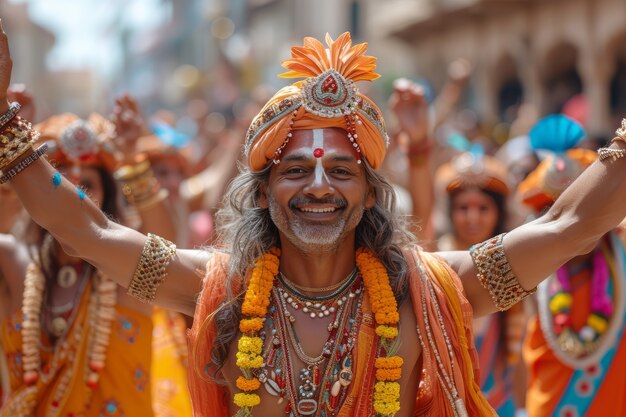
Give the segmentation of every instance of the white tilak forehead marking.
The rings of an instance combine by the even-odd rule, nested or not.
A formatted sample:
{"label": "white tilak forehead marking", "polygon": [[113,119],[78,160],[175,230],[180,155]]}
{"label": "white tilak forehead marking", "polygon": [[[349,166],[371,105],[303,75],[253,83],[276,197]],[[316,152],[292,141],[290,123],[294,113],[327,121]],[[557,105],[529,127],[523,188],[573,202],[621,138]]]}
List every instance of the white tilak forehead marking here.
{"label": "white tilak forehead marking", "polygon": [[[316,157],[316,163],[314,179],[314,185],[321,185],[324,179],[329,182],[328,178],[324,169],[321,157]],[[313,140],[312,153],[318,148],[323,150],[324,142],[324,131],[321,129],[313,129]]]}
{"label": "white tilak forehead marking", "polygon": [[321,129],[313,129],[313,151],[314,149],[319,148],[323,149],[324,139],[324,131]]}

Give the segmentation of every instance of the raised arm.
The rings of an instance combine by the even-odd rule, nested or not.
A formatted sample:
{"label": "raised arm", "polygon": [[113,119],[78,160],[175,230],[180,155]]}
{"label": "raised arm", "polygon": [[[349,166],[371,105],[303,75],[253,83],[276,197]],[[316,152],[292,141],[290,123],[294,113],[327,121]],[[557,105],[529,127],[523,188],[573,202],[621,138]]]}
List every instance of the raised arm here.
{"label": "raised arm", "polygon": [[[503,248],[511,268],[523,289],[531,290],[563,264],[575,256],[587,253],[593,249],[602,236],[617,226],[626,216],[626,142],[617,139],[609,148],[619,157],[595,161],[582,175],[567,188],[545,215],[508,233],[503,240]],[[477,278],[478,271],[468,252],[452,252],[441,254],[461,276],[467,295],[477,314],[486,314],[494,311],[495,307],[487,290],[482,287]]]}
{"label": "raised arm", "polygon": [[[111,221],[79,190],[71,183],[65,179],[43,158],[36,159],[25,168],[26,161],[32,160],[32,148],[20,139],[26,131],[21,126],[9,133],[4,125],[0,129],[0,169],[3,175],[12,174],[19,168],[23,169],[9,181],[33,220],[48,230],[60,242],[67,253],[85,259],[123,286],[127,287],[135,271],[146,241],[145,235]],[[167,268],[169,277],[156,294],[156,302],[168,308],[192,315],[195,305],[195,297],[201,287],[198,271],[203,269],[209,256],[204,252],[178,250]],[[3,30],[0,36],[0,116],[8,112],[9,106],[6,93],[10,81],[12,65],[7,37]]]}
{"label": "raised arm", "polygon": [[116,134],[114,141],[117,149],[121,152],[121,159],[122,167],[114,174],[117,180],[121,182],[123,193],[126,201],[138,211],[141,222],[139,229],[142,233],[152,233],[172,241],[176,241],[176,229],[173,212],[167,200],[168,192],[160,186],[153,173],[146,155],[141,153],[137,148],[137,140],[148,132],[138,104],[134,98],[126,93],[116,98],[112,119]]}
{"label": "raised arm", "polygon": [[434,242],[434,232],[431,219],[434,202],[434,188],[431,161],[430,157],[433,145],[429,127],[429,107],[422,88],[410,80],[402,78],[394,81],[394,91],[389,100],[389,106],[395,115],[398,122],[400,134],[405,134],[408,138],[408,145],[407,154],[409,170],[408,177],[408,186],[411,197],[413,210],[413,231],[424,246]]}

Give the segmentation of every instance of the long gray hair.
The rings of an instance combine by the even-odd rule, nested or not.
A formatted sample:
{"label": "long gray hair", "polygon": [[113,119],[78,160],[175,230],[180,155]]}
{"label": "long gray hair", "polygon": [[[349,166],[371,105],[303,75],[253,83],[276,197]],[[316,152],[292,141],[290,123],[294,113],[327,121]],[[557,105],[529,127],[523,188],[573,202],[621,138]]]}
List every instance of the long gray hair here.
{"label": "long gray hair", "polygon": [[[258,203],[262,187],[267,185],[272,164],[261,171],[252,172],[245,168],[240,168],[240,173],[232,182],[227,192],[224,206],[217,214],[218,246],[222,246],[230,255],[229,272],[226,285],[226,298],[213,317],[217,331],[213,346],[212,361],[205,369],[212,369],[210,377],[215,378],[226,360],[230,343],[234,340],[238,332],[238,323],[241,318],[241,305],[243,297],[244,278],[249,268],[253,266],[257,258],[273,246],[280,247],[278,230],[270,216],[269,209],[260,207]],[[372,250],[387,269],[392,289],[399,303],[403,302],[408,294],[408,266],[403,254],[402,248],[418,247],[416,239],[408,230],[405,219],[399,216],[395,211],[395,196],[393,188],[387,180],[377,172],[364,160],[363,165],[367,182],[373,191],[376,199],[374,207],[365,210],[362,218],[356,229],[356,247],[366,247]]]}

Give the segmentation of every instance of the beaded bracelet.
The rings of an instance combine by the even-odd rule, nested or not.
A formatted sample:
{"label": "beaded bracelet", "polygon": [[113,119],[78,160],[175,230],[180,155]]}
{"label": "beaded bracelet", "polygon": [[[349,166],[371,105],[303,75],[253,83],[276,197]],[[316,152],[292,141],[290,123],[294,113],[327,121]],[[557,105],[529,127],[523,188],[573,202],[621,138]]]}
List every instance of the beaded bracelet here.
{"label": "beaded bracelet", "polygon": [[470,253],[474,263],[478,270],[478,278],[483,287],[488,290],[498,310],[505,311],[518,302],[527,296],[536,292],[536,288],[529,291],[525,290],[519,283],[518,279],[512,271],[503,248],[503,239],[504,233],[475,245],[470,248]]}
{"label": "beaded bracelet", "polygon": [[601,161],[610,158],[614,161],[618,159],[626,156],[626,149],[605,148],[601,148],[597,151],[600,162]]}
{"label": "beaded bracelet", "polygon": [[48,144],[44,144],[36,150],[31,153],[28,157],[20,162],[11,169],[5,173],[0,178],[0,184],[3,184],[13,178],[18,174],[25,169],[42,156],[47,152],[48,148]]}
{"label": "beaded bracelet", "polygon": [[176,245],[169,241],[156,235],[148,234],[148,238],[144,245],[142,253],[133,276],[128,286],[127,293],[143,302],[150,303],[154,301],[158,287],[164,282],[167,275],[166,269],[176,253]]}
{"label": "beaded bracelet", "polygon": [[21,108],[21,105],[17,102],[13,102],[11,103],[10,103],[9,107],[6,112],[1,115],[0,116],[0,130],[4,129],[4,128],[18,113]]}
{"label": "beaded bracelet", "polygon": [[161,188],[160,184],[155,177],[148,160],[146,160],[134,165],[127,165],[120,168],[113,174],[117,180],[122,182],[122,192],[128,203],[140,210],[145,210],[153,207],[165,199],[168,195],[167,191]]}

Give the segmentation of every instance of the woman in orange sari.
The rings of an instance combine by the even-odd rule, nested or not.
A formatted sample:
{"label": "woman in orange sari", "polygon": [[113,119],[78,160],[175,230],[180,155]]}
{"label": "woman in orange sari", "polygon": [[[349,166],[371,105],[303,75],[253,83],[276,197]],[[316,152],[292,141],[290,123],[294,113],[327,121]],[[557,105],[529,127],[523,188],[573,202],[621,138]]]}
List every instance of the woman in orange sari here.
{"label": "woman in orange sari", "polygon": [[[123,294],[114,282],[87,263],[64,252],[62,248],[45,230],[33,225],[31,240],[31,261],[24,279],[4,257],[1,267],[10,291],[2,312],[1,340],[7,365],[8,395],[0,412],[1,416],[93,416],[152,415],[152,401],[150,379],[152,329],[151,308]],[[109,216],[118,219],[124,217],[116,199],[117,187],[111,172],[119,165],[109,147],[116,128],[101,116],[93,115],[86,121],[68,114],[49,119],[39,125],[40,139],[48,149],[49,158],[76,183],[76,198],[83,201],[88,193]],[[149,218],[151,210],[161,210],[157,183],[152,180],[150,192],[138,209]],[[56,188],[55,176],[50,186]]]}

